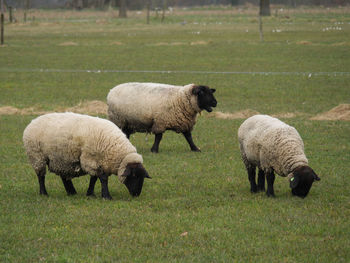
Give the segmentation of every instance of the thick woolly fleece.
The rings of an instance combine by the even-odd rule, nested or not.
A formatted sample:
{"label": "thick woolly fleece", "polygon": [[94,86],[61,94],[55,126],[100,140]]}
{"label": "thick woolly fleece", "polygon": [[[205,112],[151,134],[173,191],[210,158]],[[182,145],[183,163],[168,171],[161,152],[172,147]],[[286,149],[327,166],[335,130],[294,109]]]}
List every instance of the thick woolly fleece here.
{"label": "thick woolly fleece", "polygon": [[270,172],[272,168],[279,176],[287,176],[291,174],[295,168],[302,166],[308,165],[308,161],[304,153],[304,144],[299,134],[296,129],[275,118],[265,115],[256,115],[245,120],[238,130],[238,136],[242,158],[247,167],[251,164],[257,166],[266,172]]}
{"label": "thick woolly fleece", "polygon": [[30,162],[36,172],[43,170],[47,164],[50,171],[59,175],[63,175],[68,178],[85,174],[98,175],[102,172],[108,174],[113,174],[118,175],[119,180],[123,183],[125,179],[122,175],[128,163],[143,163],[142,156],[136,153],[136,149],[129,141],[121,130],[111,122],[107,120],[95,117],[67,112],[68,113],[52,113],[40,116],[31,122],[24,131],[23,138],[24,146]]}
{"label": "thick woolly fleece", "polygon": [[198,107],[197,96],[191,93],[195,85],[191,84],[184,86],[177,86],[154,83],[126,83],[117,86],[111,89],[107,97],[108,111],[108,115],[109,119],[122,129],[125,127],[134,131],[143,132],[162,133],[169,129],[173,130],[178,133],[182,132],[191,131],[196,121],[197,114],[202,110]]}

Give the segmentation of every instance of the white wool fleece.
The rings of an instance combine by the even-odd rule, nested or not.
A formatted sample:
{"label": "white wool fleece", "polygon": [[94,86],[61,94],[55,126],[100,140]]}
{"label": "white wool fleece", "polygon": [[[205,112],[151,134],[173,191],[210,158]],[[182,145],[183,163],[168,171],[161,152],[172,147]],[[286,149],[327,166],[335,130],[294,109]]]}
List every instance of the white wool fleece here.
{"label": "white wool fleece", "polygon": [[304,153],[304,144],[299,134],[296,129],[275,118],[265,115],[256,115],[249,118],[243,122],[238,131],[238,136],[242,158],[246,165],[252,164],[259,167],[266,172],[268,172],[272,169],[281,176],[288,176],[296,168],[300,166],[308,165],[308,161]]}
{"label": "white wool fleece", "polygon": [[30,161],[35,171],[40,171],[47,163],[47,159],[50,171],[59,174],[63,172],[67,174],[81,169],[86,173],[95,176],[102,172],[108,174],[117,174],[119,179],[122,183],[126,179],[121,177],[128,162],[142,163],[142,156],[136,153],[136,149],[125,136],[123,132],[110,121],[96,117],[67,112],[68,113],[52,113],[40,116],[32,121],[27,127],[24,132],[23,137],[24,146]]}
{"label": "white wool fleece", "polygon": [[191,84],[184,86],[176,86],[164,84],[152,83],[125,83],[112,88],[107,97],[108,111],[108,118],[115,123],[118,127],[122,128],[126,126],[137,131],[158,133],[162,133],[169,129],[171,129],[178,133],[186,131],[191,131],[196,121],[197,114],[202,110],[198,107],[197,96],[191,93],[195,85]]}

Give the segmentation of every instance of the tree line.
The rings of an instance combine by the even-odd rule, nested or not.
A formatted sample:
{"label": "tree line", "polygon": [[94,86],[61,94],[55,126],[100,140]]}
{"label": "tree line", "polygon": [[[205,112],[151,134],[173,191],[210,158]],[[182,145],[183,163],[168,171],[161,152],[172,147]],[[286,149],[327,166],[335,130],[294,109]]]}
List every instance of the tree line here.
{"label": "tree line", "polygon": [[[262,0],[4,0],[6,6],[9,6],[19,8],[25,8],[29,6],[31,8],[73,8],[77,9],[92,8],[103,9],[109,7],[115,7],[119,8],[125,6],[126,9],[131,10],[139,10],[147,8],[148,4],[152,9],[164,7],[164,1],[166,1],[167,6],[175,7],[213,5],[244,5],[248,3],[255,5],[260,5]],[[270,4],[280,4],[295,7],[302,5],[313,5],[336,6],[349,4],[349,0],[269,0]]]}

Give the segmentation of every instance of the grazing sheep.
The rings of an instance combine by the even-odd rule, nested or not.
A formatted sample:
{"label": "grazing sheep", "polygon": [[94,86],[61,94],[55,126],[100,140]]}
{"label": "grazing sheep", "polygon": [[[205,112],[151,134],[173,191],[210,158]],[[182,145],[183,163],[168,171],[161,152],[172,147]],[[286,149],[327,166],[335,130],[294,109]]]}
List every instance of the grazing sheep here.
{"label": "grazing sheep", "polygon": [[140,195],[142,189],[144,178],[150,178],[147,173],[142,164],[143,160],[141,155],[137,154],[136,149],[125,136],[118,127],[111,122],[107,120],[95,117],[67,112],[68,113],[52,113],[43,115],[33,120],[25,129],[23,135],[23,140],[25,149],[30,162],[38,177],[40,189],[40,194],[47,195],[45,184],[46,164],[50,171],[60,176],[68,195],[77,194],[71,180],[72,178],[88,174],[91,175],[89,188],[86,195],[94,195],[94,188],[97,178],[100,178],[102,189],[102,197],[106,199],[111,199],[108,187],[108,176],[112,174],[118,175],[120,182],[125,184],[131,195],[136,196]]}
{"label": "grazing sheep", "polygon": [[[262,191],[265,190],[265,174],[267,182],[267,196],[275,196],[273,186],[275,178],[274,171],[281,176],[290,178],[290,185],[293,194],[303,198],[307,196],[314,180],[319,181],[320,179],[317,175],[308,165],[308,161],[304,153],[304,147],[302,139],[296,129],[275,118],[265,115],[256,115],[245,120],[238,130],[238,136],[242,158],[247,170],[252,192]],[[258,176],[258,185],[256,185],[255,178],[256,165],[259,169]]]}
{"label": "grazing sheep", "polygon": [[184,86],[176,86],[164,84],[150,83],[126,83],[117,86],[111,89],[107,97],[108,111],[108,118],[117,125],[129,138],[132,133],[139,132],[150,132],[155,134],[155,140],[153,145],[151,151],[155,153],[159,152],[159,144],[162,138],[163,133],[167,130],[172,130],[178,133],[182,133],[186,139],[192,151],[200,151],[193,141],[191,132],[196,121],[197,114],[204,109],[208,112],[212,112],[212,107],[216,107],[217,102],[213,94],[215,90],[208,87],[191,84]]}

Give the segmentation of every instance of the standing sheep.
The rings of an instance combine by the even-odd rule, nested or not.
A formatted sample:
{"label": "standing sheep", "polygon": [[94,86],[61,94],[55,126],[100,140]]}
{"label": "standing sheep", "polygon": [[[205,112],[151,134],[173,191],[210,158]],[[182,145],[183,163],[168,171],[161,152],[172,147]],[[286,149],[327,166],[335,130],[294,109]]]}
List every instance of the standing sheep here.
{"label": "standing sheep", "polygon": [[197,114],[204,109],[208,112],[212,112],[212,107],[216,107],[217,102],[213,94],[215,90],[208,87],[191,84],[184,86],[177,86],[153,83],[126,83],[117,86],[111,89],[107,97],[108,111],[108,118],[117,125],[129,138],[132,133],[139,132],[150,132],[155,134],[155,141],[150,151],[157,153],[159,149],[159,144],[162,138],[163,133],[167,130],[172,130],[178,133],[182,133],[186,139],[192,151],[200,151],[193,141],[191,132],[196,121]]}
{"label": "standing sheep", "polygon": [[71,180],[72,178],[88,174],[91,174],[89,189],[88,187],[87,196],[94,195],[94,187],[98,177],[100,179],[102,188],[102,197],[106,199],[111,199],[108,187],[108,179],[109,175],[114,174],[118,175],[120,182],[125,184],[132,196],[136,196],[140,195],[142,189],[144,178],[150,178],[147,173],[142,164],[143,160],[141,155],[137,154],[136,149],[125,136],[118,127],[111,122],[107,120],[95,117],[67,112],[68,113],[54,113],[42,115],[32,121],[25,129],[23,135],[23,140],[25,149],[30,162],[38,177],[40,189],[40,194],[47,195],[45,184],[46,164],[50,171],[60,176],[68,195],[77,194]]}
{"label": "standing sheep", "polygon": [[[241,156],[248,172],[248,176],[251,186],[251,192],[265,191],[265,174],[267,182],[267,195],[275,197],[273,185],[275,178],[274,171],[281,176],[290,178],[290,186],[292,190],[292,194],[303,198],[306,197],[314,181],[319,181],[320,179],[317,175],[308,165],[308,161],[304,153],[304,147],[302,139],[296,129],[275,118],[265,115],[256,115],[245,120],[238,130],[238,137],[240,145]],[[258,185],[256,185],[255,176],[256,165],[259,169],[258,176]]]}

